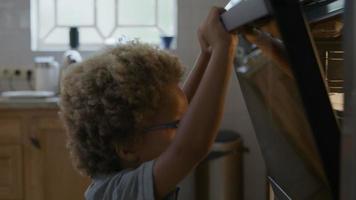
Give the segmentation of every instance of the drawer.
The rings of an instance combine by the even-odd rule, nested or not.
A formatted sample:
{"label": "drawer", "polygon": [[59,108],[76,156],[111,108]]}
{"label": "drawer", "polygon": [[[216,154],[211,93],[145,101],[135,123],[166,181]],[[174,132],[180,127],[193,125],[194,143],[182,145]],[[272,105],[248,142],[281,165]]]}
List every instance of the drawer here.
{"label": "drawer", "polygon": [[10,117],[8,118],[0,118],[0,144],[19,144],[21,140],[21,135],[23,127],[23,125],[21,117]]}
{"label": "drawer", "polygon": [[60,130],[64,129],[64,128],[61,121],[56,110],[56,112],[44,112],[40,113],[41,115],[38,114],[29,119],[30,125],[30,126],[35,125],[36,128],[42,130],[51,130],[55,129],[56,130]]}
{"label": "drawer", "polygon": [[23,195],[23,183],[22,176],[23,178],[22,170],[23,172],[22,166],[22,162],[23,158],[21,148],[21,146],[17,145],[9,145],[5,146],[0,146],[0,199],[21,199]]}

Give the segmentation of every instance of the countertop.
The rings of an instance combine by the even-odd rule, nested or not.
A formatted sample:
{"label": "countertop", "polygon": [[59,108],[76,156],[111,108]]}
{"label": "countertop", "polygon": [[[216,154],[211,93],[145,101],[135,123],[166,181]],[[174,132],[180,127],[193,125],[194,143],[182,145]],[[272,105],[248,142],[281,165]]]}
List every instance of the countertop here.
{"label": "countertop", "polygon": [[0,97],[0,109],[49,109],[58,109],[59,97],[41,98],[24,98],[20,99],[14,98],[6,98]]}

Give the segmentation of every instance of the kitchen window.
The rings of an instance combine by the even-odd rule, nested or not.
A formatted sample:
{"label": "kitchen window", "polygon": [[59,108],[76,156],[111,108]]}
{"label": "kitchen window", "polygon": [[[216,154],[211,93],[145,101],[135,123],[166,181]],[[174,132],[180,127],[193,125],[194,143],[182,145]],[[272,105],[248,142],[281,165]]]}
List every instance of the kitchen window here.
{"label": "kitchen window", "polygon": [[121,38],[132,40],[137,39],[143,42],[159,45],[161,36],[176,36],[176,27],[177,9],[176,0],[74,0],[31,0],[31,47],[33,51],[62,51],[69,48],[69,27],[78,27],[80,42],[79,50],[96,50],[108,45],[113,45]]}

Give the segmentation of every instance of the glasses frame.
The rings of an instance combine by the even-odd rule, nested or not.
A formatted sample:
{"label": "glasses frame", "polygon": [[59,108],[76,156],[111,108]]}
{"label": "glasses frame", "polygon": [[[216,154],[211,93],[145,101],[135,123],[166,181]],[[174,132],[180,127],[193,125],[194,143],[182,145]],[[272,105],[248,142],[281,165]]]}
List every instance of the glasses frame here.
{"label": "glasses frame", "polygon": [[144,132],[150,132],[159,130],[164,129],[177,129],[179,125],[180,120],[174,120],[176,121],[161,124],[155,125],[144,129]]}

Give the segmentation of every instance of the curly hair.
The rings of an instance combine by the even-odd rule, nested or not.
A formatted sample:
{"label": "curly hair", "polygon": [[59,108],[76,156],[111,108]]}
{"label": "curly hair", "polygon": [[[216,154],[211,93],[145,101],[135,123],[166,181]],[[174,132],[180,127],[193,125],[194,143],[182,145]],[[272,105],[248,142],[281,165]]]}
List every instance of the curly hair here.
{"label": "curly hair", "polygon": [[161,98],[164,98],[163,89],[165,85],[179,82],[183,74],[183,68],[177,57],[155,47],[137,42],[131,42],[108,50],[83,62],[71,65],[61,79],[60,116],[65,126],[68,137],[68,147],[70,151],[74,166],[83,174],[91,176],[116,172],[121,170],[119,158],[115,150],[115,145],[128,143],[140,134],[144,120],[156,112]]}

